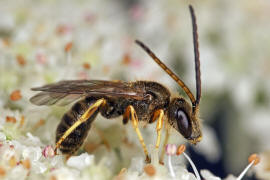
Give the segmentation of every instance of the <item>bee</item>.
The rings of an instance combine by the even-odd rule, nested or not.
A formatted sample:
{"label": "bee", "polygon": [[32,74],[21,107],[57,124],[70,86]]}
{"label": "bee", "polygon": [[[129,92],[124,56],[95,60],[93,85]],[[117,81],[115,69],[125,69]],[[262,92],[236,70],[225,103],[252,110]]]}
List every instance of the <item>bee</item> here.
{"label": "bee", "polygon": [[170,91],[164,86],[157,82],[149,81],[139,81],[131,82],[115,81],[93,80],[66,80],[46,85],[40,87],[32,88],[33,91],[41,91],[29,100],[34,104],[39,105],[64,105],[78,100],[69,111],[64,114],[61,121],[58,126],[56,132],[56,150],[59,149],[64,154],[73,154],[78,150],[85,140],[93,122],[99,113],[104,117],[108,119],[115,118],[121,116],[123,117],[123,124],[127,124],[130,119],[137,134],[144,151],[146,157],[146,161],[150,160],[149,155],[138,125],[141,122],[152,123],[156,121],[156,127],[157,137],[155,146],[158,150],[160,144],[161,132],[164,120],[170,126],[178,131],[185,138],[191,143],[195,144],[201,140],[202,136],[200,128],[200,123],[198,117],[201,94],[200,64],[199,53],[198,35],[197,30],[196,17],[192,6],[190,4],[189,8],[191,16],[193,31],[193,42],[195,58],[196,92],[196,100],[190,90],[180,78],[174,73],[145,45],[141,41],[135,40],[136,44],[146,51],[151,58],[173,79],[181,86],[189,98],[191,103],[182,97],[171,97]]}

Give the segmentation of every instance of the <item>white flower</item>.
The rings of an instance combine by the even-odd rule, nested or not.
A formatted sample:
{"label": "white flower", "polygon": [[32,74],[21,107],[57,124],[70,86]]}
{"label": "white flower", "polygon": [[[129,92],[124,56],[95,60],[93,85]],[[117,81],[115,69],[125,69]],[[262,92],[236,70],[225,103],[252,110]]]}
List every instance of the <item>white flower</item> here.
{"label": "white flower", "polygon": [[[30,87],[64,79],[93,78],[114,80],[115,79],[136,80],[140,79],[151,80],[156,80],[173,89],[177,84],[134,45],[133,39],[138,38],[145,41],[164,62],[179,72],[178,68],[166,62],[175,59],[192,59],[190,35],[190,28],[184,21],[189,21],[187,11],[182,11],[181,3],[174,1],[164,3],[162,0],[156,1],[153,7],[152,1],[139,1],[142,3],[116,3],[112,1],[91,1],[91,6],[85,1],[72,0],[67,2],[57,1],[50,3],[39,1],[33,4],[32,0],[26,0],[21,3],[15,3],[9,0],[0,0],[0,34],[5,36],[0,38],[0,170],[3,166],[6,179],[74,179],[111,179],[120,166],[127,169],[120,174],[127,179],[170,179],[191,180],[200,178],[194,165],[194,172],[188,172],[185,165],[180,164],[181,158],[174,155],[176,150],[172,148],[163,165],[158,163],[160,153],[154,148],[151,154],[153,177],[147,171],[139,142],[131,124],[123,128],[127,134],[119,133],[112,125],[121,124],[116,121],[105,120],[100,122],[97,118],[93,125],[89,135],[99,143],[100,139],[94,129],[94,125],[100,125],[101,129],[110,129],[110,151],[101,146],[102,150],[92,155],[84,153],[78,156],[73,156],[67,161],[65,155],[54,155],[52,146],[45,146],[54,143],[56,125],[65,111],[54,107],[37,107],[30,104],[28,100],[34,93],[30,91]],[[203,1],[198,19],[205,19],[201,21],[198,20],[204,45],[201,50],[202,60],[202,80],[204,88],[205,97],[214,94],[221,94],[232,87],[236,87],[237,91],[233,91],[233,97],[236,107],[244,113],[244,122],[241,127],[248,130],[249,135],[257,136],[260,147],[269,146],[269,142],[264,139],[268,136],[269,112],[267,102],[260,112],[255,106],[255,97],[259,87],[266,92],[270,89],[269,82],[262,79],[255,82],[256,77],[269,78],[268,57],[263,57],[263,52],[267,52],[267,46],[259,46],[255,42],[262,44],[268,43],[269,39],[261,29],[255,31],[247,31],[244,25],[245,33],[235,30],[235,22],[252,22],[250,16],[240,16],[247,7],[249,14],[256,14],[260,20],[255,22],[259,26],[248,26],[253,30],[266,23],[269,12],[264,2],[260,2],[255,6],[245,2],[231,1],[238,4],[237,13],[234,19],[220,19],[229,31],[219,31],[223,34],[221,39],[216,31],[225,28],[221,27],[216,28],[210,18],[204,18],[215,12],[201,10],[205,5],[209,8],[208,4]],[[220,157],[221,153],[215,134],[204,125],[204,141],[198,144],[198,150],[209,160],[215,161]],[[256,176],[263,179],[270,179],[269,165],[270,159],[269,151],[262,155],[262,162],[255,168]],[[179,74],[191,88],[194,81],[193,63],[187,62],[185,68],[189,74]],[[155,140],[155,125],[151,124],[146,128],[141,128],[147,145]],[[10,102],[8,93],[15,89],[20,89],[22,93],[22,99],[17,102]],[[208,180],[220,180],[207,170],[201,170],[201,176]],[[212,46],[209,42],[217,38],[224,46],[226,56],[219,50],[220,46]],[[131,57],[131,64],[122,66],[120,62],[126,53]],[[16,61],[17,54],[21,54],[25,58],[26,64],[22,67]],[[131,20],[130,9],[134,9],[133,4],[139,11],[140,15]],[[178,143],[180,139],[179,134],[170,136],[170,143]],[[64,51],[65,44],[72,41],[74,46],[68,53]],[[256,75],[252,78],[242,75],[243,68],[251,71],[245,75]],[[82,65],[85,61],[91,65],[91,70],[83,69]],[[85,22],[85,13],[93,15],[93,19]],[[30,164],[29,170],[23,166],[23,160],[28,160]],[[45,120],[44,126],[34,126],[41,119]],[[7,123],[6,116],[14,117],[15,121]],[[126,145],[122,144],[123,137],[129,137]],[[226,179],[234,180],[238,178],[230,174]],[[235,52],[239,53],[245,56],[236,56]],[[23,115],[26,121],[21,124]],[[232,77],[234,81],[225,82]],[[132,154],[128,152],[128,148],[132,150]],[[186,158],[192,159],[183,153]],[[155,16],[158,11],[160,16]],[[240,6],[243,2],[246,6]],[[213,109],[216,104],[212,103]],[[254,57],[258,58],[253,62]],[[100,157],[105,158],[99,161]]]}

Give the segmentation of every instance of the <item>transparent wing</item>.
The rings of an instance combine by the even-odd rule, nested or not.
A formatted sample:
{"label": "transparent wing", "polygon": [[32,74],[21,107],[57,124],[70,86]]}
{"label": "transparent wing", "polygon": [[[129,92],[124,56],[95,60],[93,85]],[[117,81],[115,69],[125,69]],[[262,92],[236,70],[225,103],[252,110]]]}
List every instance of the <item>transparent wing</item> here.
{"label": "transparent wing", "polygon": [[91,80],[69,80],[67,81],[61,81],[56,83],[45,85],[41,87],[33,88],[30,90],[37,91],[43,91],[30,98],[30,102],[37,105],[51,105],[55,104],[60,105],[66,105],[80,98],[88,96],[116,97],[122,97],[131,98],[135,99],[140,100],[144,99],[145,92],[143,90],[134,88],[131,83],[119,81],[113,81]]}

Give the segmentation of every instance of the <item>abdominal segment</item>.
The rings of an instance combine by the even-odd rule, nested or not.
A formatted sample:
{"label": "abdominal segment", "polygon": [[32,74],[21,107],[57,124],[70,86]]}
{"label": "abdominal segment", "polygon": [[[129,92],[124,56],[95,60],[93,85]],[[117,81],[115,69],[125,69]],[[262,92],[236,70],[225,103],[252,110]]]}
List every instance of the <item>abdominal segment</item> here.
{"label": "abdominal segment", "polygon": [[[96,102],[97,98],[89,97],[86,98],[74,104],[70,110],[66,113],[64,115],[61,120],[61,121],[58,126],[56,132],[56,143],[60,139],[69,128],[85,113],[88,108]],[[59,148],[62,153],[67,154],[72,154],[78,150],[83,143],[85,139],[87,136],[89,129],[90,131],[91,124],[96,117],[98,113],[98,109],[86,121],[81,124],[70,134],[64,139]]]}

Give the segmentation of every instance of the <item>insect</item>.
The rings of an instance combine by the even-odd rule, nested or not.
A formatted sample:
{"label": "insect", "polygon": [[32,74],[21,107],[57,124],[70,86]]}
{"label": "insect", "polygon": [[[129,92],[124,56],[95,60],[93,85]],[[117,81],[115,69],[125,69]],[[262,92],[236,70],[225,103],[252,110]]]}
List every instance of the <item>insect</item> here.
{"label": "insect", "polygon": [[159,148],[161,135],[161,131],[164,121],[185,137],[190,143],[195,144],[201,140],[202,136],[200,128],[200,123],[198,117],[201,92],[200,67],[199,50],[196,18],[192,6],[189,6],[192,21],[193,33],[193,40],[195,59],[196,89],[196,99],[188,88],[181,79],[176,76],[149,48],[140,41],[136,40],[136,43],[146,51],[158,65],[180,85],[191,100],[191,104],[182,97],[172,97],[168,89],[159,83],[150,81],[138,81],[132,82],[114,81],[92,80],[67,80],[31,89],[34,91],[41,91],[30,99],[33,104],[40,105],[52,105],[57,104],[64,105],[78,100],[69,111],[64,114],[61,121],[56,130],[56,150],[58,149],[65,154],[71,154],[77,151],[83,143],[94,120],[99,113],[104,117],[108,119],[123,116],[123,124],[127,124],[130,119],[137,134],[144,151],[147,161],[149,161],[149,155],[138,125],[139,121],[149,123],[157,122],[156,128],[157,136],[155,148]]}

